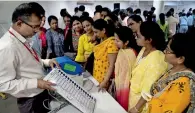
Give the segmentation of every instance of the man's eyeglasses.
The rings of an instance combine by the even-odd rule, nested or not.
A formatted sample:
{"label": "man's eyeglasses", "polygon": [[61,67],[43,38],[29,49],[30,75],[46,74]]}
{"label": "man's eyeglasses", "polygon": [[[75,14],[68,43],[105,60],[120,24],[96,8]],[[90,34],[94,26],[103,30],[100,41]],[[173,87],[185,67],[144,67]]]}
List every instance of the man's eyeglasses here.
{"label": "man's eyeglasses", "polygon": [[40,25],[31,25],[24,21],[20,19],[20,21],[21,21],[30,27],[34,30],[39,30],[40,29]]}

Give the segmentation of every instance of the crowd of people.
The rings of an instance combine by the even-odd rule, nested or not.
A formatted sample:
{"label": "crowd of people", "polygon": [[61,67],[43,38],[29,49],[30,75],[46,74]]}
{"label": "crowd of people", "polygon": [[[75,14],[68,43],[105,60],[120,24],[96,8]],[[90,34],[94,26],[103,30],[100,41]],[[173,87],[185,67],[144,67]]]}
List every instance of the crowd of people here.
{"label": "crowd of people", "polygon": [[[179,15],[175,13],[172,7],[166,14],[161,12],[157,21],[154,7],[149,11],[143,11],[143,17],[139,8],[134,10],[130,7],[126,9],[116,9],[112,11],[109,8],[98,5],[95,8],[94,16],[91,18],[83,5],[75,8],[75,14],[71,16],[65,8],[60,11],[61,18],[51,15],[45,18],[45,10],[41,5],[35,2],[20,4],[14,11],[12,17],[12,25],[10,28],[0,40],[0,63],[3,64],[0,68],[0,92],[8,93],[16,97],[19,109],[21,113],[46,113],[48,110],[43,107],[42,103],[44,99],[48,98],[47,90],[56,90],[52,88],[53,83],[41,79],[44,77],[43,65],[45,67],[58,65],[55,59],[56,57],[67,56],[84,67],[99,83],[100,89],[106,89],[127,112],[132,113],[195,113],[195,55],[192,50],[195,50],[195,27],[195,10],[190,9],[186,15],[183,10]],[[50,27],[49,29],[44,28],[45,20],[47,19]]]}

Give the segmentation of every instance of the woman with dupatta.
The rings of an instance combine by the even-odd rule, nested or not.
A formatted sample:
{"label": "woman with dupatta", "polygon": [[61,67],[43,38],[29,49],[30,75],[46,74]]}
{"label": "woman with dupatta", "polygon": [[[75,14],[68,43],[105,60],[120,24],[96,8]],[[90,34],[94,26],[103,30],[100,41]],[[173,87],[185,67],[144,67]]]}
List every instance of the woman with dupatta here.
{"label": "woman with dupatta", "polygon": [[127,111],[128,109],[128,104],[129,96],[130,86],[131,72],[136,59],[137,53],[138,53],[140,49],[141,48],[137,46],[135,38],[131,29],[125,26],[120,27],[122,28],[117,28],[115,31],[115,42],[119,50],[117,57],[117,59],[115,65],[115,76],[116,94],[116,99],[119,104]]}
{"label": "woman with dupatta", "polygon": [[164,38],[164,34],[157,23],[150,21],[146,21],[141,24],[140,28],[137,33],[137,37],[136,41],[139,46],[142,46],[142,50],[139,53],[136,60],[134,67],[132,71],[132,77],[130,80],[131,84],[130,87],[129,106],[129,113],[133,113],[144,112],[143,107],[145,107],[146,103],[146,98],[144,98],[143,93],[147,93],[148,94],[152,85],[160,76],[166,72],[167,68],[167,64],[164,60],[165,55],[164,55],[163,51],[166,47],[166,44]]}
{"label": "woman with dupatta", "polygon": [[151,89],[151,97],[150,95],[146,95],[147,98],[148,96],[148,113],[194,113],[195,111],[195,72],[194,74],[195,68],[195,56],[192,52],[195,48],[193,38],[195,37],[192,37],[186,34],[177,34],[173,36],[173,37],[170,41],[165,51],[164,51],[166,56],[165,58],[166,62],[167,62],[173,65],[173,67],[166,73],[157,80],[153,85]]}
{"label": "woman with dupatta", "polygon": [[100,43],[94,47],[94,62],[93,73],[93,77],[100,83],[99,87],[102,89],[103,88],[108,89],[109,84],[114,71],[114,66],[116,59],[118,51],[118,49],[116,45],[115,46],[115,41],[113,35],[114,37],[114,24],[109,24],[105,21],[103,19],[99,19],[95,21],[93,25],[94,36],[101,41],[100,42]]}

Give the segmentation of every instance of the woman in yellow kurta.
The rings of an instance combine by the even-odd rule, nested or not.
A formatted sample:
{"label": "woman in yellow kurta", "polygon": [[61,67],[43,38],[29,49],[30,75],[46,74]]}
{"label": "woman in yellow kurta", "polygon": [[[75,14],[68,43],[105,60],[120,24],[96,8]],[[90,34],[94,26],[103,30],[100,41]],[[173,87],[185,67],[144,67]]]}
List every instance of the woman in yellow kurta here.
{"label": "woman in yellow kurta", "polygon": [[117,46],[115,45],[114,36],[113,38],[114,34],[113,27],[107,24],[107,22],[102,19],[101,19],[94,21],[93,29],[95,37],[99,38],[101,40],[99,45],[96,45],[94,48],[94,64],[93,75],[96,80],[100,83],[100,87],[103,88],[107,88],[110,78],[113,74],[115,61],[117,56],[118,50]]}
{"label": "woman in yellow kurta", "polygon": [[135,63],[134,68],[132,72],[132,77],[130,81],[131,85],[130,87],[129,106],[129,113],[132,113],[145,112],[141,110],[145,105],[147,101],[146,100],[142,94],[144,93],[148,94],[153,83],[165,72],[167,68],[167,64],[164,60],[165,55],[162,51],[165,49],[166,45],[165,46],[164,34],[157,23],[148,21],[146,21],[141,24],[139,32],[137,32],[137,43],[138,45],[143,47],[138,56]]}
{"label": "woman in yellow kurta", "polygon": [[86,33],[81,36],[80,36],[79,40],[78,47],[77,55],[75,61],[78,62],[83,63],[87,61],[87,59],[89,56],[93,51],[94,45],[95,47],[95,42],[93,40],[93,33],[94,35],[92,27],[93,23],[93,19],[91,17],[87,17],[82,19],[82,24],[84,29]]}
{"label": "woman in yellow kurta", "polygon": [[134,64],[136,60],[137,53],[138,53],[140,49],[141,48],[137,46],[135,38],[131,29],[125,26],[123,26],[121,27],[116,29],[115,32],[115,42],[118,48],[120,49],[118,53],[117,58],[115,65],[115,77],[116,95],[116,99],[117,101],[124,109],[128,111],[128,102],[130,87],[130,81],[132,69]]}
{"label": "woman in yellow kurta", "polygon": [[195,55],[191,53],[194,50],[195,46],[193,46],[194,41],[191,41],[191,38],[193,39],[195,37],[189,37],[187,35],[183,34],[176,34],[173,38],[169,43],[165,51],[166,58],[165,60],[169,63],[173,65],[172,69],[162,76],[158,81],[154,83],[151,89],[151,93],[152,97],[149,95],[147,96],[149,101],[148,104],[148,113],[194,113],[195,111],[195,77],[194,70],[195,72]]}

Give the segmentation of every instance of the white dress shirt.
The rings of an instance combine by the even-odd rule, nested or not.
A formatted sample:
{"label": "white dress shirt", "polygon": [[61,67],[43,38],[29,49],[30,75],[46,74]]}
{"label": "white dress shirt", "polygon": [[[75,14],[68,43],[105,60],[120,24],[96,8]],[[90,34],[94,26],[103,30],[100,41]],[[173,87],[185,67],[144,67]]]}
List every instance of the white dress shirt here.
{"label": "white dress shirt", "polygon": [[63,17],[60,17],[58,20],[58,27],[62,29],[65,29],[66,26],[64,22]]}
{"label": "white dress shirt", "polygon": [[167,18],[167,20],[169,27],[169,32],[172,37],[176,32],[176,27],[179,22],[180,21],[176,18],[172,16],[171,16]]}
{"label": "white dress shirt", "polygon": [[193,15],[190,15],[187,19],[188,26],[193,26],[194,20],[194,19]]}
{"label": "white dress shirt", "polygon": [[82,16],[83,12],[82,11],[78,11],[74,16],[78,16],[78,17]]}
{"label": "white dress shirt", "polygon": [[[0,92],[4,92],[13,95],[13,96],[18,98],[25,97],[31,97],[35,96],[39,94],[44,90],[37,88],[37,79],[40,79],[44,77],[43,69],[43,65],[48,66],[49,66],[49,59],[43,60],[41,58],[39,63],[35,58],[24,45],[25,44],[22,44],[27,42],[27,40],[18,33],[12,28],[10,28],[8,32],[5,33],[0,39],[0,65],[1,63],[0,70]],[[9,31],[10,31],[16,36],[11,35]]]}
{"label": "white dress shirt", "polygon": [[123,21],[122,19],[122,26],[128,26],[127,23],[127,21],[129,17],[127,15],[124,19]]}

